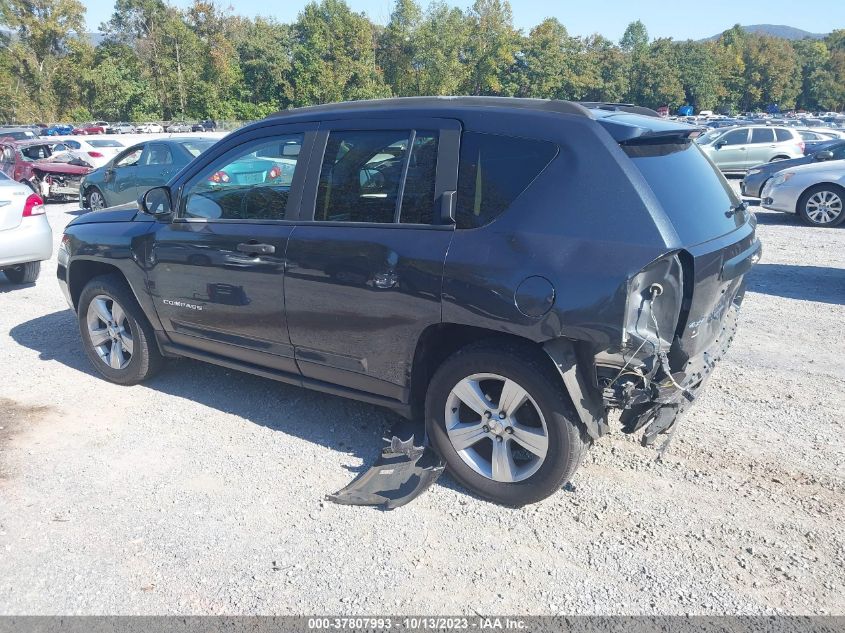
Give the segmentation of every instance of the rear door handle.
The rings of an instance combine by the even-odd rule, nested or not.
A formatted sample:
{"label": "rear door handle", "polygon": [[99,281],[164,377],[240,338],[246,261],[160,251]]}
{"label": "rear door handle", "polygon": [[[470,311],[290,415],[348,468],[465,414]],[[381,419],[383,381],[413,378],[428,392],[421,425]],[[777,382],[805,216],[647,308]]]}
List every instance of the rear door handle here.
{"label": "rear door handle", "polygon": [[268,244],[249,242],[247,243],[241,243],[237,245],[236,249],[240,252],[252,255],[261,254],[275,254],[275,246]]}

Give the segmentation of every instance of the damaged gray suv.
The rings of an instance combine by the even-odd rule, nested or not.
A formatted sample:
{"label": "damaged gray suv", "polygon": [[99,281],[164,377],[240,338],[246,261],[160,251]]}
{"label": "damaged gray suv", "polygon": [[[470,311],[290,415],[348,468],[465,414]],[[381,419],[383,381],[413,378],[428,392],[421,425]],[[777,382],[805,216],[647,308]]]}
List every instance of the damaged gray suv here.
{"label": "damaged gray suv", "polygon": [[[698,394],[733,337],[746,274],[761,255],[753,218],[693,140],[701,131],[635,106],[501,98],[413,98],[328,105],[283,112],[230,134],[171,178],[170,184],[147,191],[138,204],[88,213],[68,225],[60,247],[58,279],[77,315],[84,347],[93,365],[109,380],[130,385],[151,376],[167,357],[189,357],[388,407],[424,424],[428,441],[456,480],[481,496],[512,506],[538,501],[558,490],[573,475],[586,448],[608,432],[608,411],[620,408],[622,430],[641,433],[646,444],[671,431]],[[419,483],[407,480],[386,496],[398,506]],[[397,444],[398,453],[420,457],[416,446]]]}

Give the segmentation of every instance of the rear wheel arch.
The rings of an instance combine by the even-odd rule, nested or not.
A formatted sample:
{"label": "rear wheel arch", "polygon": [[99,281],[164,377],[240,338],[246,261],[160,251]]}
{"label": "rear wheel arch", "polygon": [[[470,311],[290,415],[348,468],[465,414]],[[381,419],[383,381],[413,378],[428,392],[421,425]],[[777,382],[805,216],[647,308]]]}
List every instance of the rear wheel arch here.
{"label": "rear wheel arch", "polygon": [[772,158],[771,158],[769,162],[776,162],[782,160],[788,160],[791,158],[787,155],[777,155]]}
{"label": "rear wheel arch", "polygon": [[520,336],[479,327],[450,323],[439,323],[430,326],[423,331],[417,342],[411,367],[410,386],[410,400],[412,415],[422,414],[428,385],[435,372],[446,360],[463,349],[483,342],[500,346],[505,350],[515,350],[535,356],[538,361],[560,384],[561,388],[568,391],[554,359],[543,344]]}

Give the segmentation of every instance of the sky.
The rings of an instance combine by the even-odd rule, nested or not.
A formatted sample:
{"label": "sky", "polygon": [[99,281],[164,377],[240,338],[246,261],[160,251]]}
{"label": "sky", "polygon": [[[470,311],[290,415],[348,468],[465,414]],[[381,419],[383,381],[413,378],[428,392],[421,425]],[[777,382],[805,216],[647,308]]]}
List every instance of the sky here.
{"label": "sky", "polygon": [[[815,33],[826,33],[836,28],[845,28],[845,0],[813,0],[811,7],[796,0],[712,0],[685,2],[681,0],[600,0],[596,3],[582,0],[511,0],[515,26],[526,31],[547,17],[557,17],[572,35],[587,35],[598,33],[617,41],[630,22],[639,19],[644,22],[651,37],[671,37],[675,39],[700,39],[720,33],[735,24],[775,24],[791,26]],[[252,17],[259,15],[274,18],[281,22],[293,22],[308,0],[279,0],[269,3],[265,0],[216,0],[220,6],[232,5],[235,13]],[[353,10],[366,13],[374,22],[383,24],[388,21],[393,0],[346,0]],[[115,0],[85,0],[89,30],[95,31],[112,13]],[[472,0],[447,0],[448,4],[465,9],[472,5]],[[169,0],[174,6],[187,7],[191,0]],[[417,0],[425,8],[428,0]]]}

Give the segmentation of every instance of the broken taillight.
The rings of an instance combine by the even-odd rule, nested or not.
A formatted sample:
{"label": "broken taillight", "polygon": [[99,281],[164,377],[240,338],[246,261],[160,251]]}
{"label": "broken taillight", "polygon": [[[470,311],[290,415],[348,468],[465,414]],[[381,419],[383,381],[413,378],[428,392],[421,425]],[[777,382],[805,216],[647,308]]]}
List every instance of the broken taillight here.
{"label": "broken taillight", "polygon": [[30,217],[45,214],[46,210],[42,198],[36,194],[32,194],[27,197],[25,202],[22,217]]}

